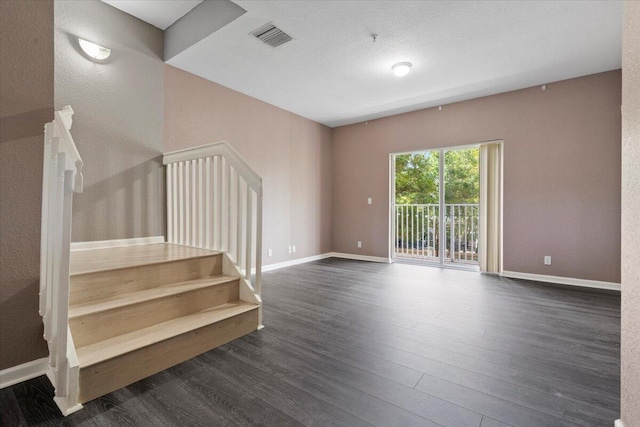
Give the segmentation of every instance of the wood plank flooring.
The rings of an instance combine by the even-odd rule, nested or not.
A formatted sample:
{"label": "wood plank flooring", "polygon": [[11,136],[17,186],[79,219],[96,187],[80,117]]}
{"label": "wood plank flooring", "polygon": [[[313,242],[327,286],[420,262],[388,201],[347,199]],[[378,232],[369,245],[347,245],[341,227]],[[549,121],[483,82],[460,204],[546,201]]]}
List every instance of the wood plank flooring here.
{"label": "wood plank flooring", "polygon": [[44,376],[0,391],[1,425],[166,426],[439,426],[480,427],[611,426],[619,416],[620,294],[553,286],[462,271],[397,264],[390,265],[337,259],[328,259],[263,274],[264,322],[266,328],[91,402],[83,410],[63,419],[51,399],[53,391]]}
{"label": "wood plank flooring", "polygon": [[70,259],[70,275],[84,274],[91,272],[136,266],[148,264],[153,264],[190,258],[208,256],[220,253],[216,251],[166,243],[157,243],[159,244],[140,245],[89,250],[72,251]]}

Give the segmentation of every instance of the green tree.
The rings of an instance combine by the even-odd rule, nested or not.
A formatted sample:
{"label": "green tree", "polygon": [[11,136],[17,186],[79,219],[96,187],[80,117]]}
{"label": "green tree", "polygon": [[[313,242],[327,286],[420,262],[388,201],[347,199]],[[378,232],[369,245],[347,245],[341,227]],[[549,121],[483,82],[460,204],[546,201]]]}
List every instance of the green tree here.
{"label": "green tree", "polygon": [[471,149],[455,150],[445,152],[445,204],[479,203],[479,149]]}
{"label": "green tree", "polygon": [[396,155],[396,204],[434,204],[438,203],[439,179],[439,152],[427,152],[425,153],[417,153]]}
{"label": "green tree", "polygon": [[[437,204],[439,199],[439,151],[405,154],[395,156],[396,178],[396,204]],[[478,203],[479,193],[479,149],[474,149],[445,151],[445,204]]]}

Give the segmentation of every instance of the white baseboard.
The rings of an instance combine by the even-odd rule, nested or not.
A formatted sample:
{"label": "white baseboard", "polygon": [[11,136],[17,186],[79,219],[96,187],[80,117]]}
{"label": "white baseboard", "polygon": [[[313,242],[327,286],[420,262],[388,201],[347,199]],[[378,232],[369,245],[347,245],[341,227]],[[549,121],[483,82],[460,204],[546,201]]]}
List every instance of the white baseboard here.
{"label": "white baseboard", "polygon": [[327,253],[323,254],[307,257],[293,260],[277,263],[262,266],[262,271],[265,272],[279,269],[287,267],[301,264],[319,260],[327,258],[332,256],[331,253]]}
{"label": "white baseboard", "polygon": [[[303,258],[282,262],[262,266],[262,271],[266,272],[292,266],[329,258],[333,257],[340,258],[374,262],[388,263],[390,262],[387,258],[353,254],[330,252],[326,253]],[[255,269],[252,269],[252,273],[255,273]]]}
{"label": "white baseboard", "polygon": [[512,278],[529,280],[550,283],[582,287],[620,291],[622,286],[618,283],[590,280],[564,277],[559,276],[543,275],[527,273],[523,273],[510,271],[504,271],[500,274],[505,277]]}
{"label": "white baseboard", "polygon": [[43,358],[5,369],[0,371],[0,389],[14,385],[31,379],[46,374],[48,367],[48,358]]}
{"label": "white baseboard", "polygon": [[53,400],[57,405],[62,415],[66,417],[67,416],[82,409],[83,405],[79,403],[76,403],[70,406],[67,399],[54,396]]}
{"label": "white baseboard", "polygon": [[78,251],[110,248],[117,247],[132,246],[150,244],[156,244],[165,242],[164,236],[153,236],[149,237],[124,239],[98,241],[80,242],[71,242],[71,251]]}
{"label": "white baseboard", "polygon": [[615,421],[614,426],[615,427],[624,427],[622,420],[619,419]]}
{"label": "white baseboard", "polygon": [[389,263],[392,261],[388,258],[364,255],[344,253],[334,252],[328,253],[328,257],[334,257],[348,259],[364,261],[384,263]]}

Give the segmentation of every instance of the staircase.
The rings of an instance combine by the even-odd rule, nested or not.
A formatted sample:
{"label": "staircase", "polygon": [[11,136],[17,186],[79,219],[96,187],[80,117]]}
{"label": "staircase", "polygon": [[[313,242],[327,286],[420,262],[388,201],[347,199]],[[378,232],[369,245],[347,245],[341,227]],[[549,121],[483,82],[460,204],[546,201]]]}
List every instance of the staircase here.
{"label": "staircase", "polygon": [[129,247],[92,250],[71,253],[71,281],[69,315],[69,324],[76,348],[79,365],[79,402],[84,403],[137,381],[256,330],[259,325],[258,304],[239,300],[239,277],[223,274],[223,253],[168,244],[155,244]]}
{"label": "staircase", "polygon": [[55,388],[54,400],[64,416],[83,408],[82,404],[140,380],[242,336],[262,328],[261,259],[262,179],[227,142],[221,142],[165,154],[163,162],[166,168],[166,204],[167,226],[165,243],[112,247],[123,242],[94,242],[71,249],[72,205],[73,193],[82,193],[83,163],[70,133],[73,110],[68,106],[56,112],[54,121],[45,125],[41,238],[40,314],[43,318],[45,339],[49,349],[49,367],[47,375]]}

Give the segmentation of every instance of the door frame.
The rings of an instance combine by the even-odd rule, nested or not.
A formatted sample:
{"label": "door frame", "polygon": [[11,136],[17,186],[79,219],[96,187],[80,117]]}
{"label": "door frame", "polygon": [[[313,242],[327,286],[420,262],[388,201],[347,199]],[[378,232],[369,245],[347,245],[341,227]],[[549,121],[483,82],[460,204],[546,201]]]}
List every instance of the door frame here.
{"label": "door frame", "polygon": [[[388,254],[388,258],[392,263],[396,262],[395,251],[395,215],[396,206],[395,202],[396,198],[395,189],[395,156],[400,155],[439,151],[442,160],[439,164],[439,175],[440,183],[444,183],[444,152],[448,151],[477,148],[484,144],[497,143],[501,144],[502,148],[501,153],[501,172],[500,186],[501,190],[500,205],[500,247],[503,248],[504,235],[503,230],[504,168],[504,141],[501,139],[495,139],[480,142],[465,144],[406,151],[393,152],[389,154],[389,189]],[[443,247],[446,247],[446,241],[441,237],[439,240],[439,247],[440,259],[437,261],[419,261],[426,265],[443,267],[444,268],[466,269],[464,266],[455,266],[444,262],[444,254]],[[439,192],[439,200],[444,202],[445,189],[445,185],[440,185]],[[439,209],[439,221],[442,228],[443,218],[445,214],[444,209]],[[500,250],[500,270],[502,270],[502,261],[504,250]]]}

